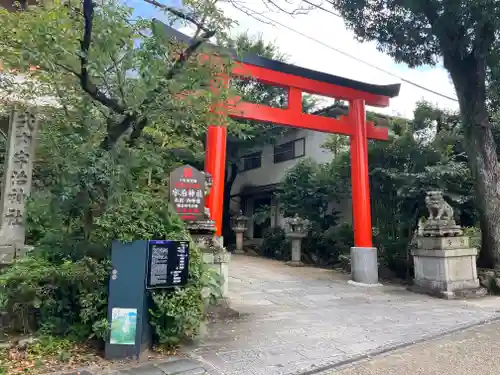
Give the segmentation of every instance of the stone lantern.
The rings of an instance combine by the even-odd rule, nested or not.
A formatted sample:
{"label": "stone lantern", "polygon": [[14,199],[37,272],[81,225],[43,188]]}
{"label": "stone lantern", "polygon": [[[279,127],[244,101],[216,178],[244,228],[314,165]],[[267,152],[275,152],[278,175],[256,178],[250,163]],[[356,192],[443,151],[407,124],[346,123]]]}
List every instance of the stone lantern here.
{"label": "stone lantern", "polygon": [[240,210],[238,215],[232,218],[231,222],[231,226],[236,235],[236,248],[234,252],[236,254],[244,254],[243,245],[243,237],[244,233],[247,229],[248,217],[244,216],[241,210]]}
{"label": "stone lantern", "polygon": [[285,218],[284,222],[285,226],[285,236],[291,240],[291,257],[291,261],[285,263],[290,266],[294,266],[299,267],[304,265],[301,260],[301,249],[302,241],[307,235],[309,231],[309,220],[301,218],[297,213],[293,218]]}

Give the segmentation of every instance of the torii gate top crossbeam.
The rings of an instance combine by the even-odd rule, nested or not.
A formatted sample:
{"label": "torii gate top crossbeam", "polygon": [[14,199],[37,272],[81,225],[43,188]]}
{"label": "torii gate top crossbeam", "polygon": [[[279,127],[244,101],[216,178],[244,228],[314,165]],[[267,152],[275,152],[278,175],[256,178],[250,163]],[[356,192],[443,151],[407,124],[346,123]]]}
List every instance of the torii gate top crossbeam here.
{"label": "torii gate top crossbeam", "polygon": [[[288,92],[288,107],[285,109],[245,102],[233,97],[227,104],[228,113],[231,117],[272,123],[285,126],[301,128],[324,132],[351,135],[353,131],[350,120],[344,117],[336,119],[304,113],[302,109],[302,93],[309,93],[349,101],[362,99],[368,106],[388,107],[390,98],[398,96],[401,84],[381,85],[374,85],[345,78],[250,54],[239,56],[236,51],[208,44],[205,46],[217,54],[225,53],[233,57],[237,61],[231,73],[235,77],[254,79],[266,84],[286,88]],[[372,122],[367,122],[367,138],[382,140],[388,140],[388,129],[374,126]],[[166,25],[162,24],[168,37],[183,43],[191,43],[191,38]],[[153,19],[153,22],[161,22]]]}

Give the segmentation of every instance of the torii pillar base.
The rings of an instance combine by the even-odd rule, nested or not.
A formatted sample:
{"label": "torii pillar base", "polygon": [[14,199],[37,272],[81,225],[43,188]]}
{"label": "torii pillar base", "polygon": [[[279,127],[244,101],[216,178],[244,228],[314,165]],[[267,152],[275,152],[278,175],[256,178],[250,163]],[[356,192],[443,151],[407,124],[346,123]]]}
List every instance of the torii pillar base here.
{"label": "torii pillar base", "polygon": [[378,266],[377,249],[373,247],[352,247],[350,252],[351,258],[351,279],[356,285],[365,286],[376,286],[380,285],[378,279]]}

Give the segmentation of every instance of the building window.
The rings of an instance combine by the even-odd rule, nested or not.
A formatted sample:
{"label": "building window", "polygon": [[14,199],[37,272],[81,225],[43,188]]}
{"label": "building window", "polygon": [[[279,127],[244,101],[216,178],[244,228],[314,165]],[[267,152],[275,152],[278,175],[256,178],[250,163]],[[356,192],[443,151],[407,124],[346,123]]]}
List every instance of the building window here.
{"label": "building window", "polygon": [[305,138],[302,138],[274,147],[274,163],[278,163],[286,161],[305,156]]}
{"label": "building window", "polygon": [[260,151],[244,156],[243,157],[243,171],[245,171],[260,168],[261,166],[262,152]]}

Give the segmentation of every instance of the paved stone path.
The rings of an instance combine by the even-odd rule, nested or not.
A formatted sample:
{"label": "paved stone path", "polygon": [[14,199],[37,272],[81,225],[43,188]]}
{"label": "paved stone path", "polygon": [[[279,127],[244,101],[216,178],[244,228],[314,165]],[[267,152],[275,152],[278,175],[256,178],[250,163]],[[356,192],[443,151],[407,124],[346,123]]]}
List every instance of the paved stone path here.
{"label": "paved stone path", "polygon": [[485,375],[496,375],[500,374],[500,327],[500,322],[494,322],[449,335],[436,340],[427,341],[404,349],[393,351],[369,360],[354,364],[346,368],[333,371],[325,371],[323,375],[433,375],[437,374],[464,375],[478,374]]}
{"label": "paved stone path", "polygon": [[386,286],[378,288],[364,288],[347,284],[348,277],[332,271],[310,268],[293,268],[276,261],[244,256],[233,256],[230,267],[230,293],[231,307],[244,315],[239,319],[217,323],[210,326],[206,337],[193,348],[190,355],[215,369],[214,374],[233,375],[279,375],[305,373],[311,371],[319,371],[326,366],[335,366],[371,354],[435,336],[500,317],[500,300],[493,297],[472,301],[447,301],[411,293],[398,286]]}

